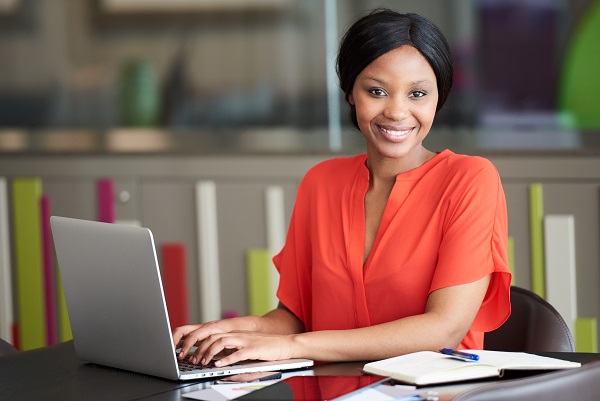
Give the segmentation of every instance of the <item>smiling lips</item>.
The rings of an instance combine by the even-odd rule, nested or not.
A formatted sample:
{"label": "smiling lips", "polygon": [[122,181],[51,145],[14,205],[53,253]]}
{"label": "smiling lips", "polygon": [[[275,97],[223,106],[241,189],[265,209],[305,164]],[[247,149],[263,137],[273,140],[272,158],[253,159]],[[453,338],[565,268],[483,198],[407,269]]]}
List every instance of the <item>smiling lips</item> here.
{"label": "smiling lips", "polygon": [[384,128],[383,126],[377,125],[378,130],[388,141],[397,143],[402,142],[407,138],[412,131],[413,131],[414,127],[409,128],[397,127],[388,127]]}

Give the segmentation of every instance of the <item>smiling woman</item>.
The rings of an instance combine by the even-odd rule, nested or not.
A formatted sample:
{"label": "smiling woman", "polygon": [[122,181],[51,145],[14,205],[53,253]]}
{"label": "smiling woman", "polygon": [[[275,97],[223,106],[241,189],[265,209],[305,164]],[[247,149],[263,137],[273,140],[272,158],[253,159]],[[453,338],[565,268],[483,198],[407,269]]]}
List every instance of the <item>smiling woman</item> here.
{"label": "smiling woman", "polygon": [[376,158],[394,158],[404,163],[399,168],[406,171],[417,167],[435,155],[424,149],[422,143],[433,123],[438,99],[438,95],[435,74],[425,58],[413,46],[403,45],[384,54],[368,65],[358,76],[348,100],[355,110],[358,127],[367,139],[367,148],[371,162]]}
{"label": "smiling woman", "polygon": [[[357,77],[371,62],[388,52],[404,45],[408,45],[416,49],[426,60],[435,75],[437,87],[439,94],[436,111],[440,110],[444,104],[452,86],[454,70],[449,46],[444,36],[435,24],[420,15],[414,14],[404,14],[405,18],[398,18],[398,13],[388,10],[378,10],[360,19],[348,30],[343,39],[339,51],[337,63],[340,86],[348,101]],[[354,126],[358,128],[355,113],[355,107],[351,107],[351,119]]]}
{"label": "smiling woman", "polygon": [[285,244],[273,261],[281,274],[278,291],[279,307],[263,316],[251,316],[180,327],[173,332],[174,342],[184,357],[193,345],[198,345],[191,361],[206,364],[223,349],[231,352],[217,364],[228,364],[245,359],[277,359],[300,357],[326,361],[375,360],[422,350],[438,350],[442,348],[483,348],[483,334],[500,326],[510,314],[509,290],[511,279],[507,261],[507,226],[506,203],[499,176],[494,166],[483,158],[456,154],[449,150],[430,152],[421,143],[428,134],[437,111],[442,107],[452,84],[452,67],[449,49],[440,30],[425,18],[414,14],[402,14],[385,9],[375,11],[358,20],[345,35],[340,48],[337,67],[342,90],[351,107],[351,120],[366,139],[366,154],[332,159],[318,164],[307,173],[300,184]]}

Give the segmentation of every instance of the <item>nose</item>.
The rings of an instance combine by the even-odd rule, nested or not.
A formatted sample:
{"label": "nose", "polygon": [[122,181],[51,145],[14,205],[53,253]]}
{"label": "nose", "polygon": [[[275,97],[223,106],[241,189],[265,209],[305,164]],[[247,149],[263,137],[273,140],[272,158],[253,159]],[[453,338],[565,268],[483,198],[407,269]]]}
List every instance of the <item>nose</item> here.
{"label": "nose", "polygon": [[411,100],[405,98],[399,97],[389,98],[389,99],[383,111],[383,115],[387,118],[394,121],[400,121],[408,117],[410,114],[409,101]]}

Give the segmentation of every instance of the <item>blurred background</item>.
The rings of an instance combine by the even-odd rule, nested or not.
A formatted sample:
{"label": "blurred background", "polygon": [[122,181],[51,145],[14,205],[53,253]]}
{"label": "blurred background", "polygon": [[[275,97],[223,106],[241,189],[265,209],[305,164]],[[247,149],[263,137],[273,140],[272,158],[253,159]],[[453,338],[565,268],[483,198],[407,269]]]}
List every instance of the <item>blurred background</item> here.
{"label": "blurred background", "polygon": [[346,108],[332,73],[337,43],[347,27],[367,10],[379,7],[422,14],[435,22],[447,36],[454,53],[456,68],[455,85],[445,109],[438,116],[436,129],[449,132],[506,131],[522,130],[567,133],[560,138],[560,146],[581,146],[578,133],[600,131],[600,0],[402,0],[388,1],[360,0],[339,1],[329,0],[0,0],[0,128],[22,128],[40,131],[47,129],[78,129],[107,130],[123,127],[153,127],[175,132],[284,128],[302,132],[320,130],[351,131]]}
{"label": "blurred background", "polygon": [[[566,315],[580,351],[598,352],[600,307],[600,0],[30,0],[0,0],[0,336],[27,350],[53,343],[54,329],[41,318],[61,325],[59,340],[71,338],[60,286],[52,292],[53,269],[49,232],[41,241],[39,227],[47,227],[51,200],[54,215],[150,227],[159,247],[175,243],[186,257],[187,266],[171,266],[160,248],[162,272],[183,271],[179,287],[189,290],[189,322],[204,321],[255,310],[253,294],[270,297],[273,293],[252,285],[257,270],[276,280],[270,257],[282,248],[300,179],[308,169],[323,159],[364,152],[364,138],[349,122],[348,108],[338,87],[334,63],[340,38],[353,21],[378,6],[424,15],[439,25],[454,52],[455,85],[424,144],[429,150],[489,156],[502,178],[509,214],[509,258],[516,285],[535,290]],[[547,228],[543,220],[558,217],[563,225]],[[40,254],[43,245],[48,251],[42,279]],[[40,215],[40,199],[48,206]],[[216,288],[223,296],[209,297]],[[11,304],[17,317],[12,325]],[[220,285],[213,285],[213,277],[220,277]]]}

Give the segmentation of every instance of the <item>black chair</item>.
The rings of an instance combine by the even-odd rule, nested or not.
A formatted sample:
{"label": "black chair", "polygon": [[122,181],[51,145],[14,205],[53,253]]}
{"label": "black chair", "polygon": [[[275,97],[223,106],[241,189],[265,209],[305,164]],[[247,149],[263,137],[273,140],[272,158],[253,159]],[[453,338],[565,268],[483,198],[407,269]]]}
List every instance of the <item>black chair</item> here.
{"label": "black chair", "polygon": [[8,355],[10,355],[18,353],[18,350],[9,343],[6,341],[0,338],[0,357]]}
{"label": "black chair", "polygon": [[499,328],[494,331],[486,333],[484,339],[484,348],[489,350],[506,351],[516,351],[533,353],[538,352],[575,352],[575,346],[572,335],[564,320],[556,309],[541,297],[529,290],[512,285],[510,292],[511,296],[512,313],[506,322]]}
{"label": "black chair", "polygon": [[525,378],[493,383],[480,386],[461,394],[452,400],[458,401],[504,401],[527,400],[562,401],[568,400],[587,401],[600,401],[600,362],[592,362],[581,367],[543,374]]}

